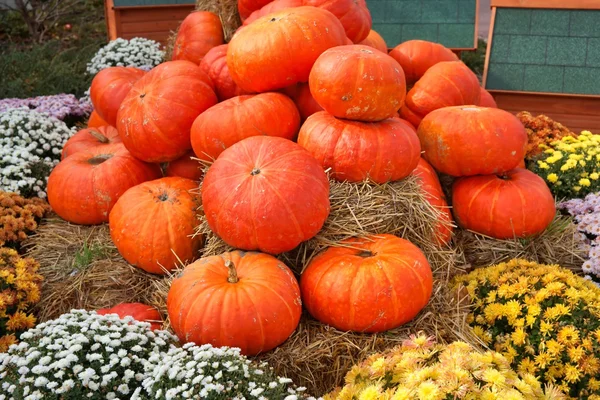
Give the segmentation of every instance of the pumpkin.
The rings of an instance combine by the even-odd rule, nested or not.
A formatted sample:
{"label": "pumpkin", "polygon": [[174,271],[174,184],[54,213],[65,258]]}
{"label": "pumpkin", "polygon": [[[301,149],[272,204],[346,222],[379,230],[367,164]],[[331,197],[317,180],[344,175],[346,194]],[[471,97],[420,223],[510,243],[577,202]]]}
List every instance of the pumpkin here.
{"label": "pumpkin", "polygon": [[309,82],[310,90],[317,103],[326,111],[336,117],[362,121],[379,121],[393,116],[397,110],[402,107],[406,94],[406,85],[403,70],[397,62],[386,54],[367,46],[359,45],[352,45],[329,49],[319,56],[310,73]]}
{"label": "pumpkin", "polygon": [[128,316],[132,317],[136,321],[146,322],[150,323],[150,330],[162,329],[162,319],[158,310],[151,306],[141,303],[122,303],[110,308],[105,308],[97,310],[96,313],[100,315],[116,314],[121,318]]}
{"label": "pumpkin", "polygon": [[241,89],[251,92],[264,92],[283,88],[299,82],[307,82],[313,64],[322,52],[332,47],[344,45],[346,37],[343,27],[337,18],[328,11],[312,7],[298,7],[291,9],[286,9],[260,18],[235,34],[229,44],[227,55],[227,64],[232,78]]}
{"label": "pumpkin", "polygon": [[449,49],[440,44],[432,42],[420,40],[410,40],[400,44],[390,51],[389,55],[395,59],[402,67],[406,76],[407,84],[410,86],[414,85],[425,73],[430,68],[434,65],[441,62],[455,61],[459,61],[458,56]]}
{"label": "pumpkin", "polygon": [[61,158],[61,160],[77,152],[86,150],[97,147],[101,147],[115,143],[120,143],[121,141],[117,129],[111,126],[103,126],[96,128],[85,128],[79,131],[69,138],[63,147]]}
{"label": "pumpkin", "polygon": [[102,70],[96,74],[92,81],[90,92],[90,98],[93,105],[99,116],[110,125],[116,126],[117,118],[117,114],[122,101],[134,85],[146,72],[140,69],[131,67],[110,67]]}
{"label": "pumpkin", "polygon": [[172,60],[186,60],[194,63],[199,64],[208,51],[214,47],[224,43],[224,37],[223,28],[219,16],[211,12],[205,11],[195,11],[188,15],[183,21],[179,27],[173,49]]}
{"label": "pumpkin", "polygon": [[299,84],[292,85],[282,90],[287,95],[293,100],[297,107],[301,117],[301,120],[304,121],[311,115],[324,109],[313,99],[308,83],[297,83]]}
{"label": "pumpkin", "polygon": [[225,149],[248,137],[257,135],[276,136],[292,140],[297,135],[300,125],[300,115],[293,101],[282,93],[262,93],[264,94],[239,96],[225,101],[212,107],[199,116],[194,122],[191,132],[192,147],[197,157],[203,160],[210,161],[217,158]]}
{"label": "pumpkin", "polygon": [[363,41],[359,42],[359,44],[371,47],[381,51],[387,54],[388,52],[388,48],[386,43],[384,39],[374,30],[370,30],[368,35]]}
{"label": "pumpkin", "polygon": [[223,101],[233,97],[249,93],[239,88],[232,79],[228,69],[226,57],[228,45],[224,44],[213,48],[205,55],[200,64],[200,67],[210,78],[214,86],[219,101]]}
{"label": "pumpkin", "polygon": [[309,117],[301,128],[298,139],[298,144],[306,149],[320,164],[325,169],[331,168],[331,176],[338,181],[360,182],[369,179],[375,182],[380,183],[402,179],[409,175],[416,167],[420,158],[420,144],[414,129],[396,119],[389,119],[375,123],[367,123],[338,119],[325,112],[319,112]]}
{"label": "pumpkin", "polygon": [[105,126],[109,126],[110,124],[101,118],[95,110],[93,110],[89,118],[87,123],[87,127],[90,128]]}
{"label": "pumpkin", "polygon": [[274,257],[269,255],[255,252],[234,251],[216,256],[203,258],[188,266],[173,280],[167,298],[167,306],[171,327],[182,342],[193,342],[199,345],[208,343],[215,347],[227,346],[240,348],[243,355],[254,355],[271,350],[284,342],[294,331],[298,325],[302,310],[299,285],[290,269]]}
{"label": "pumpkin", "polygon": [[515,169],[511,171],[495,175],[486,175],[460,178],[454,183],[452,191],[453,207],[454,216],[459,226],[472,231],[498,239],[524,238],[540,234],[551,224],[556,212],[554,198],[543,179],[532,172],[525,169]]}
{"label": "pumpkin", "polygon": [[210,78],[196,65],[188,61],[172,61],[161,64],[153,69],[137,82],[122,102],[118,115],[117,128],[124,144],[135,157],[148,162],[165,162],[175,160],[191,149],[190,129],[197,116],[210,107],[217,103],[217,98],[213,90]]}
{"label": "pumpkin", "polygon": [[110,145],[94,147],[71,155],[60,162],[53,170],[48,179],[47,190],[48,200],[52,208],[62,219],[76,224],[89,225],[101,224],[108,221],[110,211],[119,198],[126,190],[143,182],[161,177],[161,170],[157,165],[145,163],[133,157],[121,143],[115,143]]}
{"label": "pumpkin", "polygon": [[244,21],[255,11],[260,9],[264,6],[272,2],[274,0],[238,0],[237,4],[238,6],[238,10],[241,20]]}
{"label": "pumpkin", "polygon": [[198,160],[194,159],[196,156],[193,151],[189,151],[181,157],[179,159],[169,162],[166,168],[165,175],[171,177],[180,177],[196,181],[201,181],[203,174],[202,164]]}
{"label": "pumpkin", "polygon": [[436,240],[439,245],[447,245],[450,241],[453,229],[452,228],[453,219],[437,174],[434,169],[425,159],[421,158],[412,175],[416,177],[426,200],[435,208],[439,211],[439,217],[440,221],[437,225],[435,234]]}
{"label": "pumpkin", "polygon": [[399,117],[404,120],[408,122],[416,129],[419,125],[422,120],[422,118],[416,114],[411,111],[410,109],[405,106],[404,106],[400,109],[399,113]]}
{"label": "pumpkin", "polygon": [[297,144],[286,139],[266,136],[253,136],[239,142],[222,152],[206,173],[202,187],[202,202],[206,219],[211,230],[232,247],[247,250],[259,250],[267,253],[276,254],[292,250],[302,242],[314,237],[321,228],[329,213],[329,182],[325,173],[317,161],[305,150]]}
{"label": "pumpkin", "polygon": [[300,284],[303,302],[307,310],[314,318],[339,330],[374,333],[396,328],[412,320],[427,304],[432,294],[433,284],[432,272],[430,266],[421,250],[408,241],[388,234],[362,238],[352,238],[341,242],[339,247],[330,247],[313,259],[302,274]]}
{"label": "pumpkin", "polygon": [[418,129],[418,134],[424,154],[424,158],[439,172],[454,176],[486,175],[506,172],[516,167],[525,156],[528,137],[524,127],[518,119],[510,113],[499,109],[473,106],[459,106],[442,108],[431,113],[423,119]]}
{"label": "pumpkin", "polygon": [[482,107],[498,108],[497,104],[495,100],[491,94],[485,89],[484,88],[480,88],[481,93],[480,96],[480,101],[479,105]]}
{"label": "pumpkin", "polygon": [[192,261],[196,258],[202,245],[201,235],[193,236],[198,220],[196,215],[200,202],[199,195],[189,192],[198,188],[197,182],[179,177],[166,177],[137,185],[127,190],[118,200],[110,213],[109,223],[111,237],[119,252],[127,262],[148,272],[156,274],[165,274],[181,262]]}

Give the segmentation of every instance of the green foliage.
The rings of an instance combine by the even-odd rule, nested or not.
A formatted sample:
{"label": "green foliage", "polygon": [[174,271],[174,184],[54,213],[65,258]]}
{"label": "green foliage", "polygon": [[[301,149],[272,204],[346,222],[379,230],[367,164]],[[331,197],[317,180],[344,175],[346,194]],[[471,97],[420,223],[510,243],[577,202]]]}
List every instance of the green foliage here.
{"label": "green foliage", "polygon": [[74,267],[80,270],[84,269],[89,266],[91,262],[106,255],[106,249],[102,246],[98,244],[88,244],[86,240],[83,245],[81,249],[79,249],[75,255],[74,262]]}
{"label": "green foliage", "polygon": [[486,51],[487,47],[487,42],[482,39],[478,39],[478,47],[476,51],[468,51],[462,52],[461,57],[462,61],[481,79],[483,72],[484,68]]}

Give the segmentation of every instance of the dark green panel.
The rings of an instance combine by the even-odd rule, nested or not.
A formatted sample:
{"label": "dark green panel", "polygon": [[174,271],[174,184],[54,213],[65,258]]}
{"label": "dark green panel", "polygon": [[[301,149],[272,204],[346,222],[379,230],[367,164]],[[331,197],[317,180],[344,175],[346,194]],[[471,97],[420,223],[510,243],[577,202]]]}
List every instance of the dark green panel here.
{"label": "dark green panel", "polygon": [[556,66],[526,65],[524,73],[524,81],[523,90],[535,92],[551,92],[562,93],[563,88],[564,67]]}
{"label": "dark green panel", "polygon": [[525,65],[507,64],[498,64],[494,66],[494,68],[489,70],[488,77],[487,88],[490,89],[513,90],[523,90],[524,75]]}
{"label": "dark green panel", "polygon": [[472,25],[466,24],[439,24],[438,29],[438,42],[442,43],[451,48],[469,48],[473,46],[473,37],[471,34],[473,29]]}
{"label": "dark green panel", "polygon": [[510,37],[510,47],[508,57],[509,60],[515,60],[514,63],[525,64],[545,64],[546,58],[546,46],[548,39],[542,36],[532,36],[516,35]]}
{"label": "dark green panel", "polygon": [[427,20],[426,23],[440,23],[449,24],[458,22],[458,0],[436,0],[432,1],[423,1],[422,6],[422,18]]}
{"label": "dark green panel", "polygon": [[598,19],[598,11],[571,11],[570,36],[587,37],[600,37],[600,22]]}
{"label": "dark green panel", "polygon": [[600,79],[597,78],[600,76],[600,68],[591,68],[565,67],[564,84],[564,90],[566,93],[593,94],[600,94]]}
{"label": "dark green panel", "polygon": [[160,5],[183,4],[195,4],[195,0],[114,0],[114,7],[137,6],[152,6]]}
{"label": "dark green panel", "polygon": [[494,33],[501,34],[528,34],[531,22],[531,10],[527,9],[497,9],[497,13],[495,23]]}
{"label": "dark green panel", "polygon": [[600,38],[589,38],[588,41],[588,45],[587,58],[586,65],[591,67],[594,66],[600,66]]}
{"label": "dark green panel", "polygon": [[561,36],[569,31],[570,11],[568,10],[538,10],[533,12],[531,18],[531,22],[530,35],[540,35]]}
{"label": "dark green panel", "polygon": [[587,52],[587,38],[571,37],[548,37],[548,45],[547,64],[550,65],[575,66],[583,66],[585,63]]}
{"label": "dark green panel", "polygon": [[402,27],[402,40],[405,41],[417,39],[438,42],[438,24],[403,24]]}

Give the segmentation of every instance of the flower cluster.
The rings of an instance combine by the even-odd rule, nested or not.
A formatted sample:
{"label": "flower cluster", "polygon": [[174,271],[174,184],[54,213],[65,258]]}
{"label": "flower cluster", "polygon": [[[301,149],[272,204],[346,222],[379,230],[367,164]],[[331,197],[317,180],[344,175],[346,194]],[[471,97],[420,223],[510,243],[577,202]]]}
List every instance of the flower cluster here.
{"label": "flower cluster", "polygon": [[151,331],[149,323],[136,321],[131,317],[119,318],[116,314],[102,315],[82,310],[74,310],[56,319],[43,323],[21,335],[21,343],[11,346],[8,353],[0,354],[0,400],[32,399],[120,399],[143,400],[205,399],[214,400],[270,399],[293,400],[307,397],[302,395],[303,390],[294,388],[289,379],[275,377],[270,369],[255,365],[239,354],[239,349],[215,348],[209,345],[197,346],[189,343],[181,347],[176,346],[177,338],[166,331],[157,330]]}
{"label": "flower cluster", "polygon": [[523,260],[512,260],[507,263],[476,270],[469,274],[457,278],[457,286],[466,290],[473,305],[472,313],[468,317],[468,321],[473,328],[474,333],[492,348],[504,355],[521,374],[533,374],[543,383],[553,384],[566,394],[575,398],[600,399],[600,290],[595,285],[565,269],[555,265],[543,265]]}
{"label": "flower cluster", "polygon": [[545,392],[537,379],[532,374],[525,374],[521,377],[512,369],[507,359],[499,353],[488,351],[482,354],[464,342],[454,342],[446,346],[435,343],[429,338],[421,334],[417,336],[413,335],[399,347],[384,354],[374,354],[360,365],[354,366],[346,376],[346,386],[326,396],[324,400],[374,400],[387,399],[402,400],[425,399],[429,400],[460,399],[560,399],[566,398],[558,390],[550,388]]}
{"label": "flower cluster", "polygon": [[532,166],[533,171],[545,179],[553,193],[560,198],[567,198],[580,197],[600,191],[600,136],[584,130],[578,137],[565,136],[561,140],[553,142],[548,147]]}
{"label": "flower cluster", "polygon": [[59,162],[62,148],[67,140],[75,131],[68,128],[66,124],[57,119],[36,111],[21,109],[13,109],[0,113],[0,190],[8,192],[14,192],[26,197],[37,196],[42,198],[46,197],[45,189],[48,176],[52,168]]}
{"label": "flower cluster", "polygon": [[34,316],[28,312],[31,306],[38,302],[40,297],[40,285],[42,278],[37,272],[39,265],[32,258],[21,258],[14,249],[6,248],[0,248],[0,353],[6,351],[10,345],[15,344],[21,332],[34,326],[36,321]]}
{"label": "flower cluster", "polygon": [[72,94],[58,94],[60,95],[41,96],[23,99],[11,98],[0,100],[0,113],[13,109],[21,108],[34,110],[41,113],[44,113],[60,120],[64,120],[68,117],[79,118],[88,116],[92,111],[91,103],[84,102],[78,99]]}
{"label": "flower cluster", "polygon": [[517,114],[517,116],[524,126],[528,135],[528,143],[526,155],[526,159],[530,159],[542,153],[551,142],[561,139],[566,136],[577,137],[578,135],[559,123],[554,121],[545,115],[539,115],[535,117],[528,112],[521,112]]}
{"label": "flower cluster", "polygon": [[37,227],[37,221],[43,217],[51,209],[48,203],[38,198],[26,199],[14,193],[8,193],[0,191],[0,247],[8,244],[13,245],[27,238],[28,234],[32,233]]}
{"label": "flower cluster", "polygon": [[118,38],[100,49],[95,55],[87,66],[87,72],[93,76],[103,69],[116,66],[135,67],[142,69],[148,70],[163,62],[165,53],[158,42],[143,38],[135,38],[128,40]]}

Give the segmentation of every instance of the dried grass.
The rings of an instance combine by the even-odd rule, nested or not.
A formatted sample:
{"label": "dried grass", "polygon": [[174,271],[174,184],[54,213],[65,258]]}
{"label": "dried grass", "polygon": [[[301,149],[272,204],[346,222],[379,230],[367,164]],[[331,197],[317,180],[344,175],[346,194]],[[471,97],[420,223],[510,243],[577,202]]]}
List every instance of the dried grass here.
{"label": "dried grass", "polygon": [[229,42],[235,31],[241,26],[241,22],[237,6],[237,0],[196,0],[196,9],[202,11],[209,11],[215,13],[220,17],[224,32],[225,41]]}
{"label": "dried grass", "polygon": [[151,274],[130,265],[121,257],[111,241],[108,226],[82,226],[70,224],[54,215],[43,221],[35,235],[31,236],[24,244],[26,255],[37,260],[40,265],[39,273],[43,275],[42,295],[35,311],[40,322],[47,321],[71,310],[80,308],[91,310],[108,307],[124,302],[143,302],[149,304],[153,294],[153,283],[165,279]]}
{"label": "dried grass", "polygon": [[175,31],[171,31],[166,43],[165,48],[165,56],[164,60],[167,61],[171,61],[172,59],[173,52],[175,43],[177,37],[178,29]]}

